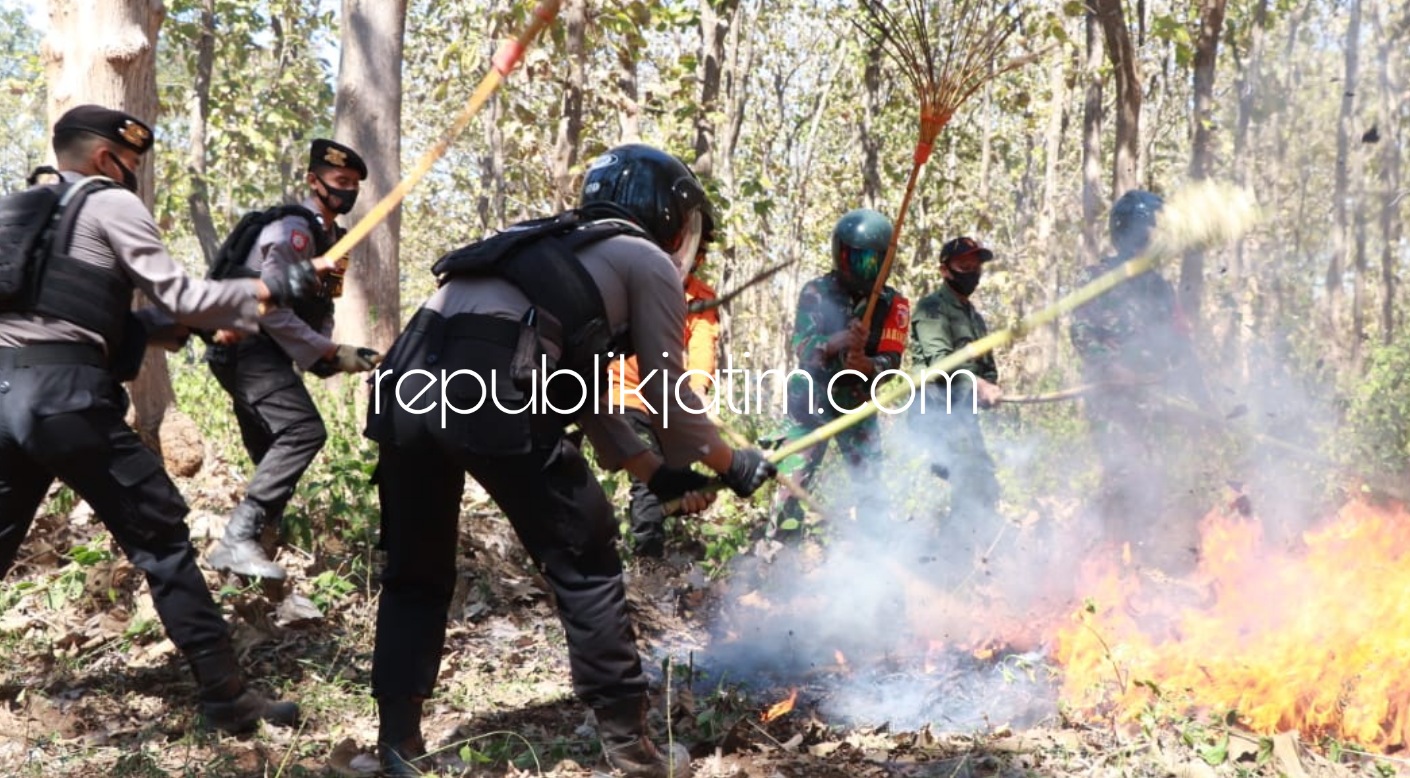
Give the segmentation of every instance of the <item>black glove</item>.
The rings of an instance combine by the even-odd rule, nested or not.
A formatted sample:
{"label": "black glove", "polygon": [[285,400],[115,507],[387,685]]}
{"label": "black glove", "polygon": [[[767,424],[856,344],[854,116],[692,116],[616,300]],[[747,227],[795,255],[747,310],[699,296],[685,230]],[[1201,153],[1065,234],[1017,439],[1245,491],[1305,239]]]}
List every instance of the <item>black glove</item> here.
{"label": "black glove", "polygon": [[707,477],[688,468],[674,468],[663,465],[656,470],[647,484],[648,489],[663,502],[676,500],[688,492],[701,490],[710,483]]}
{"label": "black glove", "polygon": [[271,302],[282,307],[286,307],[295,300],[311,296],[319,287],[319,280],[311,262],[300,261],[286,264],[278,275],[262,277],[269,292]]}
{"label": "black glove", "polygon": [[734,450],[728,472],[721,475],[723,480],[739,497],[749,497],[768,480],[777,474],[777,467],[765,457],[761,450],[754,448]]}
{"label": "black glove", "polygon": [[343,344],[337,346],[332,357],[320,358],[309,370],[319,377],[326,378],[339,373],[354,373],[370,371],[382,361],[382,355],[372,349]]}

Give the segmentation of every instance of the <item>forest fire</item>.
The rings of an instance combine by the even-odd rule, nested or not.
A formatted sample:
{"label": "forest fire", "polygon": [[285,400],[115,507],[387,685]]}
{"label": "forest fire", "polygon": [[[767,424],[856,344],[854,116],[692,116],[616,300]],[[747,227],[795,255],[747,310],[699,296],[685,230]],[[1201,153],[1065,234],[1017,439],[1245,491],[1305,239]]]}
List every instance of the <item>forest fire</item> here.
{"label": "forest fire", "polygon": [[1213,512],[1202,524],[1202,563],[1192,578],[1195,586],[1176,595],[1125,567],[1083,571],[1087,605],[1054,637],[1053,656],[1063,668],[1063,696],[1077,712],[1130,722],[1159,694],[1167,703],[1208,711],[1236,711],[1243,724],[1263,734],[1296,729],[1308,740],[1326,735],[1385,750],[1410,743],[1410,681],[1404,671],[1404,658],[1410,651],[1410,564],[1410,512],[1357,501],[1346,505],[1331,522],[1303,535],[1303,547],[1295,552],[1265,550],[1258,522]]}
{"label": "forest fire", "polygon": [[761,722],[768,723],[785,715],[793,710],[798,696],[798,689],[794,687],[788,697],[773,705],[761,715]]}

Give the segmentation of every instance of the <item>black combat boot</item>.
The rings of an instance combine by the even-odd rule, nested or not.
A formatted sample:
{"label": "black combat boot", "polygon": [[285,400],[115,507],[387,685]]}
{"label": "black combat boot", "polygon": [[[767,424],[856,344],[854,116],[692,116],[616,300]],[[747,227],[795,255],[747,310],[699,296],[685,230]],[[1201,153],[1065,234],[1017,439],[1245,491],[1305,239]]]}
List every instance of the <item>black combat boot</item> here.
{"label": "black combat boot", "polygon": [[648,704],[645,695],[623,699],[595,709],[599,734],[605,758],[609,765],[627,778],[688,778],[690,774],[689,755],[684,746],[678,743],[674,744],[669,756],[659,751],[647,736],[647,722]]}
{"label": "black combat boot", "polygon": [[221,642],[211,646],[193,650],[186,655],[197,681],[201,712],[207,727],[231,733],[243,733],[254,729],[261,720],[277,725],[292,726],[298,719],[298,706],[293,702],[272,700],[245,686],[232,648],[228,642]]}
{"label": "black combat boot", "polygon": [[388,778],[413,778],[426,772],[424,739],[421,734],[421,725],[423,702],[422,698],[378,698],[379,727],[378,748],[382,775]]}
{"label": "black combat boot", "polygon": [[227,526],[223,537],[209,554],[206,560],[213,570],[273,580],[282,580],[286,578],[286,571],[268,558],[259,541],[265,517],[264,510],[256,504],[246,501],[237,506]]}

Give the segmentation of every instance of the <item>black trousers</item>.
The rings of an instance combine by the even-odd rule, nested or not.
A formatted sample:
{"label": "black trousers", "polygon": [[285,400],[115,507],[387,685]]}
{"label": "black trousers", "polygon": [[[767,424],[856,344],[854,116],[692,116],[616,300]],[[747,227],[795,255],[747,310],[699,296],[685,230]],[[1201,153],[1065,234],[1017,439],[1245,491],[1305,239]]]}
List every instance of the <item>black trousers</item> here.
{"label": "black trousers", "polygon": [[[641,481],[633,477],[630,480],[630,505],[631,533],[639,546],[664,543],[664,516],[661,500]],[[630,424],[637,436],[655,453],[661,454],[662,448],[656,431],[652,424],[650,414],[629,408],[625,411],[625,420]]]}
{"label": "black trousers", "polygon": [[145,574],[158,614],[175,646],[184,651],[226,639],[228,629],[200,573],[185,521],[188,507],[165,471],[159,457],[141,443],[136,432],[124,422],[127,394],[103,367],[73,362],[26,364],[39,349],[0,349],[0,576],[9,571],[45,494],[55,478],[62,480],[92,507],[129,560]]}
{"label": "black trousers", "polygon": [[212,372],[222,387],[230,395],[245,449],[257,467],[247,489],[245,500],[256,504],[263,509],[267,521],[278,522],[300,479],[326,442],[327,432],[320,413],[288,356],[267,336],[259,336],[212,352],[208,359]]}
{"label": "black trousers", "polygon": [[378,472],[382,517],[382,544],[387,557],[378,612],[372,676],[373,694],[380,699],[431,696],[445,639],[448,608],[455,585],[459,507],[466,472],[476,479],[503,510],[529,554],[552,588],[567,640],[574,691],[581,700],[594,707],[646,692],[646,685],[627,608],[612,507],[580,451],[561,437],[555,444],[537,446],[526,454],[484,455],[429,442],[413,446],[381,445]]}

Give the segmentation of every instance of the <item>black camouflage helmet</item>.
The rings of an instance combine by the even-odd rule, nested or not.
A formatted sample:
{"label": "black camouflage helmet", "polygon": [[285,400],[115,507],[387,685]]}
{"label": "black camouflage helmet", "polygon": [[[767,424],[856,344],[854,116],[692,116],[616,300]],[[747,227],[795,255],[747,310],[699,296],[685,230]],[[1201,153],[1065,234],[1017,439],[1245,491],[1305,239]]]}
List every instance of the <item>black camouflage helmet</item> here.
{"label": "black camouflage helmet", "polygon": [[691,170],[677,158],[658,149],[642,144],[627,144],[609,150],[588,164],[579,205],[586,207],[596,203],[610,203],[642,227],[663,250],[672,256],[678,266],[690,267],[701,239],[706,198],[705,190]]}
{"label": "black camouflage helmet", "polygon": [[1121,196],[1112,207],[1109,217],[1109,232],[1111,241],[1120,256],[1134,256],[1146,248],[1156,223],[1157,214],[1163,206],[1163,198],[1146,190],[1130,190]]}
{"label": "black camouflage helmet", "polygon": [[870,292],[880,272],[892,235],[892,223],[887,217],[877,211],[869,209],[856,209],[847,213],[837,222],[832,235],[832,255],[834,266],[844,285],[855,294]]}

